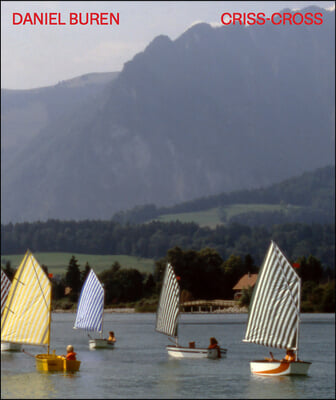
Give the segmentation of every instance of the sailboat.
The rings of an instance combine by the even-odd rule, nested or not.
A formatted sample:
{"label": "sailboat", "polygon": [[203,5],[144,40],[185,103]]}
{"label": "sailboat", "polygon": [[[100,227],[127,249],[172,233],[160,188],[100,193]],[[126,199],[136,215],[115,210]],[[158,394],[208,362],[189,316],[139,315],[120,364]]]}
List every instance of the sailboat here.
{"label": "sailboat", "polygon": [[80,361],[74,360],[66,360],[65,357],[56,355],[55,350],[50,354],[50,335],[51,313],[51,282],[42,268],[30,250],[27,251],[19,267],[16,272],[9,290],[8,296],[1,319],[1,340],[7,342],[32,345],[47,346],[47,353],[34,355],[37,370],[46,372],[53,371],[78,371],[80,365]]}
{"label": "sailboat", "polygon": [[302,361],[298,359],[299,339],[301,280],[283,253],[276,244],[272,240],[258,276],[258,278],[252,296],[244,341],[269,347],[289,350],[293,351],[294,361],[280,360],[275,360],[271,354],[271,358],[260,360],[255,360],[250,362],[250,369],[253,374],[269,376],[294,375],[307,375],[311,362]]}
{"label": "sailboat", "polygon": [[208,358],[215,359],[226,354],[227,350],[222,348],[218,349],[196,348],[194,342],[190,342],[188,347],[183,347],[178,344],[178,323],[179,313],[180,291],[179,285],[175,274],[171,264],[168,263],[166,268],[161,291],[159,303],[156,316],[156,331],[167,335],[171,341],[171,337],[175,339],[175,344],[166,346],[167,351],[169,356],[177,358]]}
{"label": "sailboat", "polygon": [[90,338],[89,343],[89,348],[92,349],[113,348],[115,343],[102,337],[103,325],[104,303],[104,288],[92,268],[86,279],[81,291],[74,328],[75,329],[83,329],[87,331],[92,331],[100,333],[100,338]]}
{"label": "sailboat", "polygon": [[[3,270],[1,270],[1,315],[2,315],[4,308],[5,303],[8,296],[8,294],[11,284],[11,282]],[[10,342],[5,342],[1,341],[1,351],[5,351],[20,352],[21,350],[21,344],[14,343]]]}

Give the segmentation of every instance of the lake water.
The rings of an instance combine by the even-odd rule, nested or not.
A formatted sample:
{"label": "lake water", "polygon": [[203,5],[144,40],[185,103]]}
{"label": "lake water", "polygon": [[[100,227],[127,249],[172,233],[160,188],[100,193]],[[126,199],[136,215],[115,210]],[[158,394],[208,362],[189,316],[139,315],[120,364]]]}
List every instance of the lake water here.
{"label": "lake water", "polygon": [[[166,336],[155,331],[155,314],[117,313],[105,314],[104,323],[104,333],[114,329],[117,340],[115,348],[103,350],[89,350],[87,334],[83,331],[72,329],[75,317],[72,313],[55,313],[52,317],[51,346],[59,354],[64,354],[66,345],[73,344],[79,358],[82,362],[80,371],[76,373],[42,373],[35,370],[35,359],[24,353],[1,353],[1,398],[64,398],[145,398],[228,398],[251,399],[271,398],[320,399],[335,398],[335,314],[303,314],[300,329],[300,344],[299,359],[312,362],[308,376],[284,377],[263,377],[251,375],[248,362],[253,359],[268,356],[270,349],[260,346],[241,342],[244,336],[247,318],[247,314],[182,314],[180,319],[179,334],[181,344],[186,344],[190,341],[195,341],[197,346],[207,346],[210,336],[215,336],[222,347],[228,348],[227,356],[219,360],[178,360],[169,358],[164,347],[170,343]],[[33,354],[39,353],[43,348],[32,346],[24,346],[25,350]],[[283,357],[284,351],[274,350],[274,356]]]}

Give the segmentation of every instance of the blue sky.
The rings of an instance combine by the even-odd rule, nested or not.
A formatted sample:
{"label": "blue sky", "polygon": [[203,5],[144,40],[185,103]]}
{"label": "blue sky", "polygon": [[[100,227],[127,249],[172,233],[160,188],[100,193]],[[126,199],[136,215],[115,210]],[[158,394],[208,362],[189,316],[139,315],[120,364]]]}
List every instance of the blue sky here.
{"label": "blue sky", "polygon": [[[188,1],[120,1],[5,1],[1,1],[1,88],[14,89],[26,89],[54,85],[61,81],[92,72],[101,72],[120,71],[124,64],[145,48],[157,35],[164,34],[174,40],[196,22],[205,22],[220,26],[221,16],[224,12],[263,12],[268,16],[285,8],[301,9],[310,5],[316,5],[323,8],[335,7],[335,2],[331,1]],[[69,12],[106,12],[119,13],[120,25],[82,25],[49,25],[45,26],[13,24],[13,16],[14,12],[19,13],[50,12],[61,13],[62,19],[68,21]]]}

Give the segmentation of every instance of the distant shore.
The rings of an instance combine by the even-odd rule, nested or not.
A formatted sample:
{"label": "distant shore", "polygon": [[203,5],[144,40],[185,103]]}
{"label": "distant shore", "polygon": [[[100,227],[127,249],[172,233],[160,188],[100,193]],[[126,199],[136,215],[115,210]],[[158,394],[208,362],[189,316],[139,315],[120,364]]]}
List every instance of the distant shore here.
{"label": "distant shore", "polygon": [[[205,311],[181,312],[184,314],[234,314],[239,313],[239,314],[248,312],[247,308],[243,307],[227,307],[229,308],[218,309],[211,312]],[[135,308],[110,308],[104,310],[104,313],[136,313]],[[51,312],[58,313],[76,313],[77,310],[70,310],[56,309]]]}
{"label": "distant shore", "polygon": [[[109,309],[105,309],[104,312],[105,313],[135,313],[135,308],[113,308]],[[78,311],[76,310],[57,309],[56,309],[51,312],[58,313],[75,313]]]}

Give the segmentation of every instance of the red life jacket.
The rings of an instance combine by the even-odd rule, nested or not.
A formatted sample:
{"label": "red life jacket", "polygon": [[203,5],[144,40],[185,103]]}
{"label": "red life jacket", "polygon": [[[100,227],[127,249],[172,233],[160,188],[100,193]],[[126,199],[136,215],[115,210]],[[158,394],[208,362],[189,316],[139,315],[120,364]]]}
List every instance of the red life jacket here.
{"label": "red life jacket", "polygon": [[217,347],[218,357],[219,358],[221,358],[220,347],[219,348],[218,344],[212,344],[208,346],[208,349],[216,349]]}
{"label": "red life jacket", "polygon": [[76,353],[74,352],[69,352],[68,354],[67,352],[66,359],[69,360],[76,360]]}

